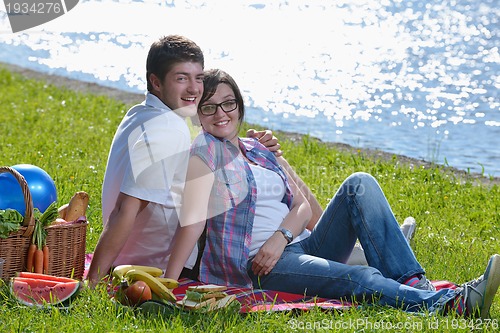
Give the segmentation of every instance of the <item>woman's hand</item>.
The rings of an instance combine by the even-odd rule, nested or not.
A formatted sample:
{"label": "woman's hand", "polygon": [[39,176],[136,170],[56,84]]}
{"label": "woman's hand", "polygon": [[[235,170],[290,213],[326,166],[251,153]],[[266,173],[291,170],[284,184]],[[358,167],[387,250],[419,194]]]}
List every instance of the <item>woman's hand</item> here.
{"label": "woman's hand", "polygon": [[252,270],[255,275],[260,276],[269,274],[274,267],[281,256],[287,244],[286,240],[281,233],[275,232],[262,246],[252,261]]}

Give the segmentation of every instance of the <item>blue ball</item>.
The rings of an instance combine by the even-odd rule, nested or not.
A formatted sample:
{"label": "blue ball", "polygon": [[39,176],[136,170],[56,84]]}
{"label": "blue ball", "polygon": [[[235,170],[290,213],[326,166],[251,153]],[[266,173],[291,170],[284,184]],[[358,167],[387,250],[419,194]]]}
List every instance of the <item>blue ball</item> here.
{"label": "blue ball", "polygon": [[[11,167],[21,174],[25,179],[31,194],[34,208],[38,208],[43,213],[52,202],[57,201],[57,195],[55,183],[48,173],[42,169],[36,166],[28,164],[20,164]],[[24,216],[25,214],[25,205],[23,193],[20,185],[11,173],[2,173],[0,176],[0,209],[15,209]]]}

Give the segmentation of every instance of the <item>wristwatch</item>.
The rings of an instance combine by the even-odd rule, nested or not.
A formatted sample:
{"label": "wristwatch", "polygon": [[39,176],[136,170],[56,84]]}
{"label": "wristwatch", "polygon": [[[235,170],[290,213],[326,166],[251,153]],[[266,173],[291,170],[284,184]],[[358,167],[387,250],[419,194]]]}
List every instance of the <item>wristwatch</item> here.
{"label": "wristwatch", "polygon": [[280,228],[282,229],[276,230],[282,233],[287,242],[287,244],[290,244],[293,240],[293,235],[291,231],[285,228]]}

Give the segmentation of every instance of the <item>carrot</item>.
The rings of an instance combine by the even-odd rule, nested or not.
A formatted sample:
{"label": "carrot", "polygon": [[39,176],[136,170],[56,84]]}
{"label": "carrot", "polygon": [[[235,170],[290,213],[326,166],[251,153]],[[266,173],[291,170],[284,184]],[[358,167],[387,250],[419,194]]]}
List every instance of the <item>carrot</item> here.
{"label": "carrot", "polygon": [[43,273],[43,258],[44,260],[43,250],[39,248],[37,248],[36,252],[35,250],[34,261],[34,272],[37,273]]}
{"label": "carrot", "polygon": [[46,274],[50,274],[48,273],[49,269],[49,249],[47,245],[44,245],[42,250],[43,252],[43,273]]}
{"label": "carrot", "polygon": [[35,244],[33,243],[29,246],[28,250],[27,261],[26,265],[26,269],[28,272],[32,272],[33,270],[34,258],[35,252],[37,248]]}

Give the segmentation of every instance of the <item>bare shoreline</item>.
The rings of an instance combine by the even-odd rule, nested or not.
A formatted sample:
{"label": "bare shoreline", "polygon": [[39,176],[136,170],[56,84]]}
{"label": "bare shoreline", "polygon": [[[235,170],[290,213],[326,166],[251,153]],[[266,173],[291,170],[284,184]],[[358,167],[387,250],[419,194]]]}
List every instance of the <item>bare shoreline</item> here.
{"label": "bare shoreline", "polygon": [[[43,73],[20,67],[16,65],[0,62],[0,66],[12,72],[17,73],[27,78],[43,81],[58,87],[91,94],[102,95],[118,100],[126,104],[133,104],[142,102],[144,98],[143,94],[127,92],[125,91],[92,83],[77,80],[61,76]],[[358,148],[346,144],[334,142],[324,142],[328,145],[342,151],[357,154],[361,151],[369,157],[375,160],[392,160],[395,155],[396,161],[401,164],[408,165],[429,167],[434,164],[424,160],[407,157],[407,156],[390,153],[376,149]],[[447,171],[452,173],[461,179],[468,179],[486,185],[500,184],[500,177],[486,177],[478,173],[471,173],[451,167],[442,167]],[[284,137],[293,141],[300,141],[303,135],[295,133],[280,131],[275,132],[279,132],[278,137]]]}

